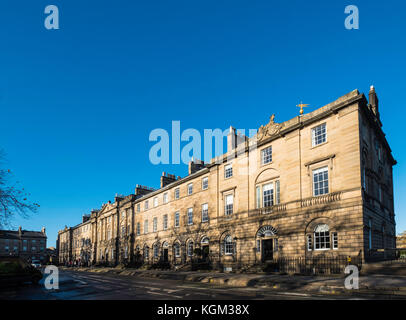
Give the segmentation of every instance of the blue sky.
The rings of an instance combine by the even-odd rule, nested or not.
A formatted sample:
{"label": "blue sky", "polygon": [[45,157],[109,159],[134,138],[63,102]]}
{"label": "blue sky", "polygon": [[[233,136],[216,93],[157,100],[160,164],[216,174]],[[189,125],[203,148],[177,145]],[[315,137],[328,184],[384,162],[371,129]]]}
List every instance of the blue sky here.
{"label": "blue sky", "polygon": [[[149,133],[156,128],[171,129],[171,120],[181,120],[181,129],[194,128],[203,133],[203,128],[257,128],[268,121],[270,114],[275,113],[277,122],[288,120],[299,113],[295,105],[302,100],[317,109],[356,88],[367,94],[371,83],[375,86],[380,99],[380,110],[383,127],[398,163],[394,168],[395,200],[398,232],[406,230],[406,205],[404,181],[406,177],[403,123],[405,84],[406,32],[404,16],[406,5],[400,1],[222,1],[75,1],[16,1],[6,0],[0,3],[0,108],[1,112],[0,145],[7,153],[7,165],[32,195],[32,200],[41,204],[41,210],[29,220],[15,219],[14,225],[29,229],[47,228],[50,246],[55,244],[57,231],[67,225],[79,224],[82,215],[114,198],[115,193],[130,194],[137,183],[157,187],[162,170],[185,177],[187,170],[185,165],[152,166],[147,155],[153,143],[148,141]],[[47,30],[44,26],[44,7],[50,4],[58,5],[60,17],[60,30]],[[350,4],[358,5],[360,15],[360,30],[346,30],[344,8]]]}

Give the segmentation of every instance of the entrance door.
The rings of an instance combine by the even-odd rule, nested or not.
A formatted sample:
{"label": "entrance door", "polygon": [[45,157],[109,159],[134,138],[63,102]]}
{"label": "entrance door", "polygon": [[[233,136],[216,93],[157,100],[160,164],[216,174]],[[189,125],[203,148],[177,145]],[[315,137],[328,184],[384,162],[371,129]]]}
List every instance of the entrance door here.
{"label": "entrance door", "polygon": [[202,258],[203,260],[207,260],[209,256],[209,247],[207,244],[206,246],[202,246]]}
{"label": "entrance door", "polygon": [[263,261],[272,260],[273,258],[273,239],[269,239],[267,240],[262,240],[262,259]]}
{"label": "entrance door", "polygon": [[163,253],[163,258],[164,262],[168,262],[168,249],[166,248],[164,248]]}

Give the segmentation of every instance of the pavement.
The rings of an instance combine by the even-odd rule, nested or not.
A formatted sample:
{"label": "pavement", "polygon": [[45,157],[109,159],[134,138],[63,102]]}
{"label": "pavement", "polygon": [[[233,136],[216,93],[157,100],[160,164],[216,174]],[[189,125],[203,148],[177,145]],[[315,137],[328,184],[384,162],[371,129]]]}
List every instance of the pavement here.
{"label": "pavement", "polygon": [[403,296],[406,300],[406,276],[399,276],[374,274],[362,275],[359,278],[359,288],[350,290],[346,289],[344,283],[346,275],[328,276],[281,275],[277,274],[252,274],[188,271],[174,271],[148,270],[116,268],[102,268],[98,267],[82,268],[67,268],[61,267],[65,270],[69,270],[89,273],[112,274],[142,278],[150,278],[181,281],[215,285],[226,287],[262,288],[292,292],[332,294],[367,294],[390,295]]}

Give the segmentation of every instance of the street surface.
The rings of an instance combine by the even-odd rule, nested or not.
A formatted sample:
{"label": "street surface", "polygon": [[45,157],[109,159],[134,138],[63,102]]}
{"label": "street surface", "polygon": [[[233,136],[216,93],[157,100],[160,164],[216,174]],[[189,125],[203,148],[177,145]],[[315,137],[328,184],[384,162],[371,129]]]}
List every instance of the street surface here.
{"label": "street surface", "polygon": [[243,287],[236,288],[175,280],[169,280],[101,273],[101,274],[86,272],[59,270],[59,290],[46,290],[44,286],[44,278],[39,285],[25,284],[18,287],[0,288],[0,300],[122,300],[206,300],[249,300],[256,299],[277,300],[298,299],[303,300],[314,299],[318,300],[351,299],[392,299],[397,297],[391,296],[361,295],[357,296],[345,295],[328,295],[279,291],[267,288]]}

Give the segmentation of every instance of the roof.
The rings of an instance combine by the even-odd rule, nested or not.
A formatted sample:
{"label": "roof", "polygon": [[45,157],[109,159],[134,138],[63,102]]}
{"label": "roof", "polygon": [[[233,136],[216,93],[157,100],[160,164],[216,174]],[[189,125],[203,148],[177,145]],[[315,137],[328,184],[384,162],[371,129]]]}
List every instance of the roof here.
{"label": "roof", "polygon": [[[0,238],[3,239],[20,239],[19,231],[9,230],[0,230]],[[32,231],[22,230],[22,234],[21,237],[24,238],[47,238],[47,236],[41,232],[39,231]]]}

